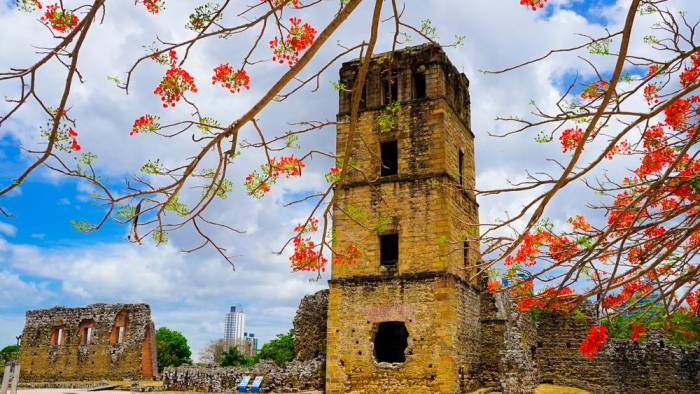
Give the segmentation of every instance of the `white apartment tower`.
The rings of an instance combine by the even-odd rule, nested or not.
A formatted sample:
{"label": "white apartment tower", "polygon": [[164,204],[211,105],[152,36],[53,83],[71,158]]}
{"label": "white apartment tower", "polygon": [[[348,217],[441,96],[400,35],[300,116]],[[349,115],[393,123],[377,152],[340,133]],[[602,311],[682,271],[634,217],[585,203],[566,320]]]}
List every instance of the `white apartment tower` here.
{"label": "white apartment tower", "polygon": [[245,318],[241,305],[230,306],[230,312],[225,315],[225,325],[224,340],[231,343],[237,343],[242,341],[244,332]]}

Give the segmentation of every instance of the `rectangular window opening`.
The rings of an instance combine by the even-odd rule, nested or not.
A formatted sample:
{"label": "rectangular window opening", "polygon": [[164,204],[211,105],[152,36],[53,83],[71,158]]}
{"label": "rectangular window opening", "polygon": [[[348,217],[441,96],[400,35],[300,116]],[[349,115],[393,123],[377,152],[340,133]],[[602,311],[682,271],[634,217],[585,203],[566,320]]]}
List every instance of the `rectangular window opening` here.
{"label": "rectangular window opening", "polygon": [[421,99],[427,97],[426,79],[425,73],[421,72],[416,72],[414,75],[414,79],[415,99]]}
{"label": "rectangular window opening", "polygon": [[390,141],[381,143],[380,147],[381,153],[381,176],[390,176],[398,174],[398,145],[396,140]]}
{"label": "rectangular window opening", "polygon": [[398,264],[399,252],[399,237],[398,233],[394,233],[390,234],[386,234],[380,235],[380,264],[383,266],[394,266]]}
{"label": "rectangular window opening", "polygon": [[121,343],[124,341],[125,327],[121,326],[123,327],[118,327],[118,336],[117,343]]}
{"label": "rectangular window opening", "polygon": [[464,176],[463,172],[464,162],[464,154],[462,150],[459,150],[458,167],[459,165],[459,183],[460,185],[464,185]]}
{"label": "rectangular window opening", "polygon": [[383,100],[384,105],[389,105],[394,101],[398,101],[398,79],[395,77],[391,77],[393,78],[383,80],[382,84]]}

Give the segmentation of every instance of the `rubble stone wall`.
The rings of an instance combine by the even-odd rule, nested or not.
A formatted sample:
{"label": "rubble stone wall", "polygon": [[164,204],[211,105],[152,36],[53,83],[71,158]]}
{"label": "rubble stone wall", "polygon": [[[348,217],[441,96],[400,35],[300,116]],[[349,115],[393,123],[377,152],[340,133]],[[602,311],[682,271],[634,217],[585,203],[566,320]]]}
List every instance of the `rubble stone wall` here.
{"label": "rubble stone wall", "polygon": [[320,356],[325,357],[326,351],[326,337],[327,321],[328,299],[328,290],[323,290],[311,295],[306,295],[301,301],[293,322],[295,359],[302,361],[312,360]]}
{"label": "rubble stone wall", "polygon": [[[89,381],[105,379],[147,379],[157,375],[154,327],[149,306],[145,304],[96,304],[80,308],[55,307],[50,309],[27,311],[26,322],[23,332],[19,359],[22,373],[21,378],[23,382],[74,381]],[[86,327],[91,327],[90,340],[86,338]],[[120,342],[119,335],[119,326],[123,327]]]}
{"label": "rubble stone wall", "polygon": [[580,354],[578,346],[587,335],[592,319],[588,318],[579,320],[553,313],[543,313],[537,322],[537,346],[536,351],[540,374],[540,382],[558,384],[578,387],[597,393],[667,393],[672,394],[697,393],[700,387],[700,348],[680,349],[669,343],[661,333],[652,333],[637,343],[627,340],[610,340],[595,357],[589,360]]}
{"label": "rubble stone wall", "polygon": [[294,360],[288,363],[282,368],[271,362],[261,362],[250,368],[220,367],[203,367],[185,366],[174,368],[166,368],[163,372],[164,389],[176,391],[229,392],[237,392],[236,387],[243,376],[248,375],[252,378],[256,376],[264,376],[261,388],[263,392],[294,392],[306,390],[321,390],[324,384],[325,376],[325,361],[323,356],[315,359],[303,361]]}

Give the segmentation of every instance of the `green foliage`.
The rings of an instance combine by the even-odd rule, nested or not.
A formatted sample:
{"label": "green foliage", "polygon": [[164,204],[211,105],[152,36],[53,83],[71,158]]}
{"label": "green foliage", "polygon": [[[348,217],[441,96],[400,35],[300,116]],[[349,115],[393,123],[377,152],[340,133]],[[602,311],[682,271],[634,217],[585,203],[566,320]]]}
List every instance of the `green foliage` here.
{"label": "green foliage", "polygon": [[213,134],[212,128],[219,128],[221,127],[220,123],[216,120],[212,118],[208,117],[202,117],[199,119],[199,123],[197,123],[197,127],[203,132],[206,134]]}
{"label": "green foliage", "polygon": [[141,167],[140,171],[143,173],[148,174],[158,174],[163,172],[164,168],[162,164],[158,158],[154,161],[149,160]]}
{"label": "green foliage", "polygon": [[161,229],[157,229],[152,232],[152,237],[154,241],[158,244],[168,243],[168,236],[167,232]]}
{"label": "green foliage", "polygon": [[397,114],[401,107],[400,103],[398,101],[394,101],[385,107],[384,113],[377,118],[377,123],[379,127],[381,132],[388,132],[394,129],[398,124],[398,118]]}
{"label": "green foliage", "polygon": [[[631,325],[636,323],[641,325],[647,329],[663,331],[667,339],[674,345],[680,347],[685,347],[694,346],[700,343],[700,316],[694,316],[690,315],[684,310],[677,310],[670,314],[665,314],[662,303],[655,303],[647,308],[643,308],[630,313],[623,313],[605,322],[612,337],[625,338],[630,338],[631,332]],[[637,305],[645,305],[644,300],[640,300]],[[637,302],[634,298],[628,302]]]}
{"label": "green foliage", "polygon": [[185,216],[189,213],[189,208],[183,203],[179,199],[177,195],[174,195],[170,200],[165,206],[165,210],[174,212],[181,216]]}
{"label": "green foliage", "polygon": [[221,355],[218,364],[223,367],[246,367],[252,365],[256,361],[254,357],[246,357],[240,353],[237,347],[231,346],[225,351]]}
{"label": "green foliage", "polygon": [[276,338],[264,344],[257,355],[257,359],[262,360],[272,360],[279,366],[283,366],[286,362],[291,361],[294,357],[293,332],[291,329],[287,334],[278,334]]}
{"label": "green foliage", "polygon": [[133,218],[136,214],[135,207],[131,205],[120,205],[115,212],[116,216],[122,219],[129,220]]}
{"label": "green foliage", "polygon": [[73,219],[70,220],[70,225],[76,230],[82,232],[88,232],[94,229],[94,226],[90,223],[81,219],[80,221]]}
{"label": "green foliage", "polygon": [[180,332],[163,327],[156,330],[156,340],[157,360],[159,371],[167,367],[176,367],[185,364],[192,364],[191,358],[191,351],[186,339]]}
{"label": "green foliage", "polygon": [[[214,15],[216,15],[219,10],[220,6],[217,4],[207,3],[196,7],[193,13],[189,15],[189,18],[185,28],[195,31],[199,31],[205,28],[209,23],[213,21]],[[215,22],[221,20],[222,16],[221,14],[216,16]]]}
{"label": "green foliage", "polygon": [[596,55],[610,55],[609,48],[613,40],[610,38],[607,39],[604,39],[593,42],[588,45],[589,53]]}

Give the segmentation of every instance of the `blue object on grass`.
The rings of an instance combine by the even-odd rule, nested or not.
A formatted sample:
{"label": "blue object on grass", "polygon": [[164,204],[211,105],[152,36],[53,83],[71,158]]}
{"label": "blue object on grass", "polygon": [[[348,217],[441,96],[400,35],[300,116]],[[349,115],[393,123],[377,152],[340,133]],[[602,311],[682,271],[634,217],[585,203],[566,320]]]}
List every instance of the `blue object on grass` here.
{"label": "blue object on grass", "polygon": [[260,387],[262,383],[263,379],[263,376],[256,376],[252,384],[251,389],[251,393],[260,393]]}
{"label": "blue object on grass", "polygon": [[244,376],[243,376],[240,382],[237,387],[239,393],[246,393],[247,391],[247,387],[250,381],[251,376],[246,375]]}

